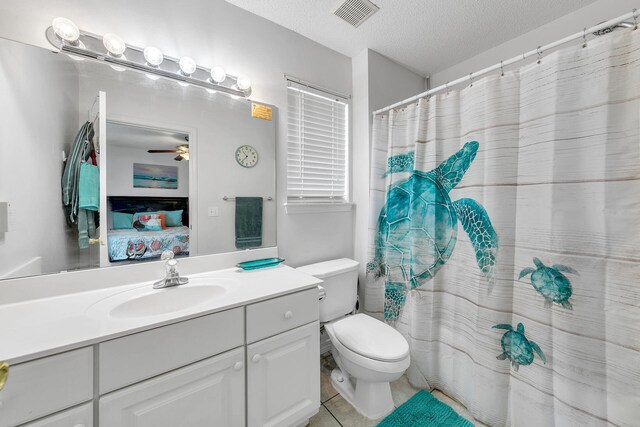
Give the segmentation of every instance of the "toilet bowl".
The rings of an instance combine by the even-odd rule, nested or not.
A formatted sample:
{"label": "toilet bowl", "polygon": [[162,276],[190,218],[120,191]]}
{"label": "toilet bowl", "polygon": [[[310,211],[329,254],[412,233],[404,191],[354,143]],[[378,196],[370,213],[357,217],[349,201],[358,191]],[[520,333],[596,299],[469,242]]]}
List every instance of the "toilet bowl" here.
{"label": "toilet bowl", "polygon": [[400,378],[410,363],[409,347],[405,338],[395,329],[381,321],[362,313],[350,314],[354,309],[357,298],[357,262],[349,259],[340,259],[309,265],[298,269],[323,280],[322,286],[325,291],[325,297],[320,303],[320,319],[332,343],[332,354],[338,367],[331,374],[332,385],[360,414],[372,419],[381,418],[394,410],[394,403],[391,395],[390,382]]}
{"label": "toilet bowl", "polygon": [[356,314],[324,325],[332,343],[332,354],[338,366],[331,376],[333,386],[357,411],[371,419],[381,418],[394,410],[394,406],[389,383],[400,378],[408,367],[410,362],[408,343],[402,335],[387,324],[364,314]]}

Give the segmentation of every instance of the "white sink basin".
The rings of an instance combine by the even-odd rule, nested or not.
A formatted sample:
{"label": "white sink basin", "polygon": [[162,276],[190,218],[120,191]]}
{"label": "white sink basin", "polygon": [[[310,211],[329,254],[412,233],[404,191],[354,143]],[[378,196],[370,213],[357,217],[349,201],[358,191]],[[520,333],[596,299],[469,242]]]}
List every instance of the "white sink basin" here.
{"label": "white sink basin", "polygon": [[115,306],[110,312],[110,317],[117,318],[146,317],[170,313],[187,309],[204,303],[216,297],[226,293],[226,289],[220,286],[212,285],[207,286],[197,286],[181,288],[177,287],[168,288],[152,291],[145,295],[139,296]]}
{"label": "white sink basin", "polygon": [[87,309],[87,314],[94,318],[103,319],[107,318],[116,319],[128,319],[154,317],[188,310],[207,303],[226,294],[231,281],[218,279],[214,280],[207,280],[197,279],[188,284],[161,289],[154,289],[149,285],[122,292],[99,301]]}

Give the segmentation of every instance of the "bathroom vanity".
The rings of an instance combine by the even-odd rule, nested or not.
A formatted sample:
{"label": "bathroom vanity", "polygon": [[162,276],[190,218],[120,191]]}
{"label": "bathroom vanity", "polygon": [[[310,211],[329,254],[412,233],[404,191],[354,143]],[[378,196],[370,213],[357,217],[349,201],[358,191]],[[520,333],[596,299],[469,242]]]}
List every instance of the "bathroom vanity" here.
{"label": "bathroom vanity", "polygon": [[0,306],[0,323],[3,327],[0,356],[10,363],[9,378],[0,395],[0,426],[103,427],[200,425],[205,426],[301,426],[317,412],[320,404],[319,365],[318,280],[285,265],[252,272],[230,269],[190,276],[190,283],[179,287],[153,290],[151,282],[120,286],[27,301]]}

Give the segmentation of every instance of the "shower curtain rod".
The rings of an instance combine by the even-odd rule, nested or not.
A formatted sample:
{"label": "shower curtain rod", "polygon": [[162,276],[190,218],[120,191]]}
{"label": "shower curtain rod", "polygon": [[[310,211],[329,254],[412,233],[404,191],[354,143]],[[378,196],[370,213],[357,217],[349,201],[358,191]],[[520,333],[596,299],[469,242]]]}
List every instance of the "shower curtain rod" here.
{"label": "shower curtain rod", "polygon": [[442,85],[373,112],[374,116],[398,107],[403,106],[441,91],[447,90],[452,86],[469,81],[499,69],[502,69],[507,66],[526,59],[532,56],[541,56],[543,52],[580,38],[586,38],[587,34],[591,34],[600,30],[614,26],[628,19],[633,19],[637,29],[637,10],[633,8],[633,11],[618,17],[589,28],[585,28],[584,30],[544,46],[540,46],[535,49],[494,65]]}

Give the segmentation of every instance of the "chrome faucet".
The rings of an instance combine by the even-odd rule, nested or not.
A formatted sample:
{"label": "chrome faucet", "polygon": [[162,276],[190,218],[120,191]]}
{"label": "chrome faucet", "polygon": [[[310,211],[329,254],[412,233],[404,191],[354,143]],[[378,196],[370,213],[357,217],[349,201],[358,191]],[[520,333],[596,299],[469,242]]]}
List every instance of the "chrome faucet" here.
{"label": "chrome faucet", "polygon": [[161,260],[166,261],[165,265],[166,269],[166,277],[163,279],[154,283],[153,288],[158,289],[176,286],[181,285],[188,283],[188,278],[184,277],[180,277],[177,268],[178,261],[173,257],[175,256],[174,252],[170,250],[165,250],[161,256]]}

